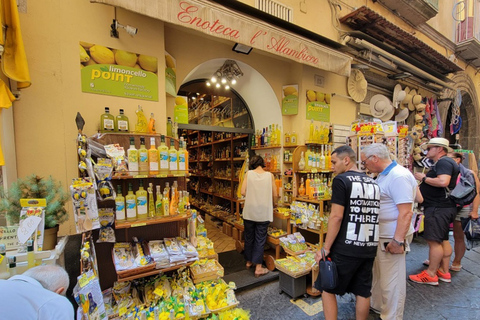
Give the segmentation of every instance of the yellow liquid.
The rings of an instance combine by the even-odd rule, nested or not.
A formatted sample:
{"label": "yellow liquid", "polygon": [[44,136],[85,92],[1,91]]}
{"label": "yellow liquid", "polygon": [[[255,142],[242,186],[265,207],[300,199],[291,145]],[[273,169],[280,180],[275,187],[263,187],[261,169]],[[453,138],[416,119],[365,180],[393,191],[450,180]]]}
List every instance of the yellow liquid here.
{"label": "yellow liquid", "polygon": [[130,190],[125,198],[126,202],[126,210],[127,220],[136,220],[137,218],[136,198],[135,194],[132,193],[134,192]]}
{"label": "yellow liquid", "polygon": [[161,143],[161,144],[158,148],[159,155],[160,161],[160,172],[167,173],[169,170],[169,160],[168,147],[164,144],[166,143]]}
{"label": "yellow liquid", "polygon": [[140,187],[136,192],[137,213],[138,220],[139,219],[146,219],[148,216],[148,206],[147,195],[147,191],[142,188],[144,187]]}
{"label": "yellow liquid", "polygon": [[169,168],[170,172],[174,173],[178,171],[178,153],[174,146],[172,145],[168,152],[169,156]]}
{"label": "yellow liquid", "polygon": [[147,131],[147,119],[144,114],[142,109],[140,107],[136,112],[137,118],[137,122],[135,126],[135,132],[138,133],[146,133]]}
{"label": "yellow liquid", "polygon": [[139,173],[142,174],[147,174],[149,170],[148,155],[148,151],[145,146],[146,145],[141,145],[139,150],[138,148],[139,158]]}
{"label": "yellow liquid", "polygon": [[117,194],[117,196],[115,199],[115,203],[116,209],[115,213],[116,217],[116,220],[121,221],[126,219],[126,212],[125,199],[121,194]]}
{"label": "yellow liquid", "polygon": [[154,147],[156,146],[152,146],[148,151],[149,166],[149,170],[150,174],[158,174],[159,170],[159,155],[158,150]]}

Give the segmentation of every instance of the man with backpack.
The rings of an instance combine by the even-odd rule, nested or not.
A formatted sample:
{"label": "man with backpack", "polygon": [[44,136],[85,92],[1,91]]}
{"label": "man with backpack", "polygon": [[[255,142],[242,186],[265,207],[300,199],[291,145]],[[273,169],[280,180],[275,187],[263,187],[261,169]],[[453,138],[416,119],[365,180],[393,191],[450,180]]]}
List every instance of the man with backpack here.
{"label": "man with backpack", "polygon": [[455,161],[447,156],[448,152],[453,151],[449,147],[449,141],[444,138],[431,138],[427,145],[427,157],[435,162],[434,166],[430,170],[427,174],[418,172],[414,174],[415,178],[421,182],[420,186],[420,190],[424,198],[423,204],[425,217],[424,222],[425,227],[424,236],[429,246],[429,265],[427,269],[418,274],[408,276],[410,280],[417,283],[433,285],[438,285],[438,280],[445,282],[451,282],[451,275],[449,271],[449,263],[452,252],[452,248],[449,242],[449,225],[453,222],[457,212],[457,205],[450,196],[449,190],[454,190],[459,172],[459,167]]}

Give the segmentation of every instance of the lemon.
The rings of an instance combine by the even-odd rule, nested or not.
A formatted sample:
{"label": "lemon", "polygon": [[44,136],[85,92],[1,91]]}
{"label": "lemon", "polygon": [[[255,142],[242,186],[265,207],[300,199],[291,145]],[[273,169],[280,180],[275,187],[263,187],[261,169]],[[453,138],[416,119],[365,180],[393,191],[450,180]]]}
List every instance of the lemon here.
{"label": "lemon", "polygon": [[170,55],[165,55],[166,67],[169,68],[175,68],[175,63],[173,59]]}
{"label": "lemon", "polygon": [[115,62],[114,53],[108,48],[103,46],[97,45],[95,45],[90,48],[90,52],[91,58],[93,58],[97,63],[102,64],[114,64]]}
{"label": "lemon", "polygon": [[115,55],[115,60],[118,65],[133,67],[136,65],[137,61],[137,55],[134,53],[129,52],[122,50],[116,50]]}
{"label": "lemon", "polygon": [[306,94],[308,102],[311,102],[316,100],[316,95],[315,91],[311,90],[308,90]]}
{"label": "lemon", "polygon": [[178,105],[182,105],[186,104],[186,102],[184,98],[182,97],[176,97],[175,100],[175,104]]}
{"label": "lemon", "polygon": [[298,95],[297,89],[295,87],[289,86],[283,89],[283,91],[285,96],[292,95]]}
{"label": "lemon", "polygon": [[91,48],[94,44],[86,42],[80,41],[79,43],[83,48],[87,49]]}
{"label": "lemon", "polygon": [[80,45],[79,44],[80,52],[80,62],[88,62],[90,60],[90,56],[89,56],[84,48]]}
{"label": "lemon", "polygon": [[156,72],[158,68],[157,58],[140,54],[138,57],[138,63],[142,68],[143,69],[147,71]]}
{"label": "lemon", "polygon": [[325,98],[325,94],[321,92],[317,92],[316,95],[316,100],[319,102],[324,102]]}

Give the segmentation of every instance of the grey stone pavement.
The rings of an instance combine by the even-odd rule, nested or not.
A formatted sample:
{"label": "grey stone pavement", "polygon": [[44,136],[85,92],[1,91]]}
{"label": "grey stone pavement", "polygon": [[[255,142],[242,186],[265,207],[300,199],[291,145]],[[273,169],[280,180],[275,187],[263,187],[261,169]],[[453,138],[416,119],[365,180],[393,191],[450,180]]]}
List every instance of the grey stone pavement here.
{"label": "grey stone pavement", "polygon": [[[413,283],[406,279],[407,285],[407,297],[404,314],[404,319],[429,320],[452,319],[460,320],[467,319],[480,319],[480,248],[476,248],[471,251],[467,251],[462,261],[463,269],[459,272],[452,272],[452,283],[440,282],[438,287]],[[250,310],[252,320],[283,319],[324,319],[321,297],[313,297],[301,298],[294,301],[284,293],[280,294],[279,284],[278,280],[251,289],[239,292],[236,295],[240,303],[239,307]],[[426,268],[421,264],[428,256],[428,245],[422,237],[418,236],[414,240],[411,246],[412,250],[407,256],[407,274],[417,273]],[[353,295],[348,294],[337,298],[339,308],[338,319],[355,319],[355,299]],[[375,320],[380,318],[373,313],[369,315],[369,320]]]}

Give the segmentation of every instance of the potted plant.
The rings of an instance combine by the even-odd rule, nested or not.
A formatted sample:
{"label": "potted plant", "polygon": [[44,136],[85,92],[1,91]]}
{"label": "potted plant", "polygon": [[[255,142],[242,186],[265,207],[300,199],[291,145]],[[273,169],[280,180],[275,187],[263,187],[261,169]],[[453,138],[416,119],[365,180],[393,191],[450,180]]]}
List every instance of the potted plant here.
{"label": "potted plant", "polygon": [[18,224],[21,210],[20,199],[29,198],[45,198],[47,205],[45,209],[45,235],[52,234],[54,238],[49,242],[44,238],[44,250],[54,249],[56,242],[56,236],[59,224],[65,222],[68,218],[68,213],[66,210],[65,205],[69,198],[68,194],[62,187],[59,181],[54,180],[52,176],[45,178],[33,174],[22,179],[17,179],[8,190],[0,189],[0,212],[5,214],[7,220],[11,225]]}

